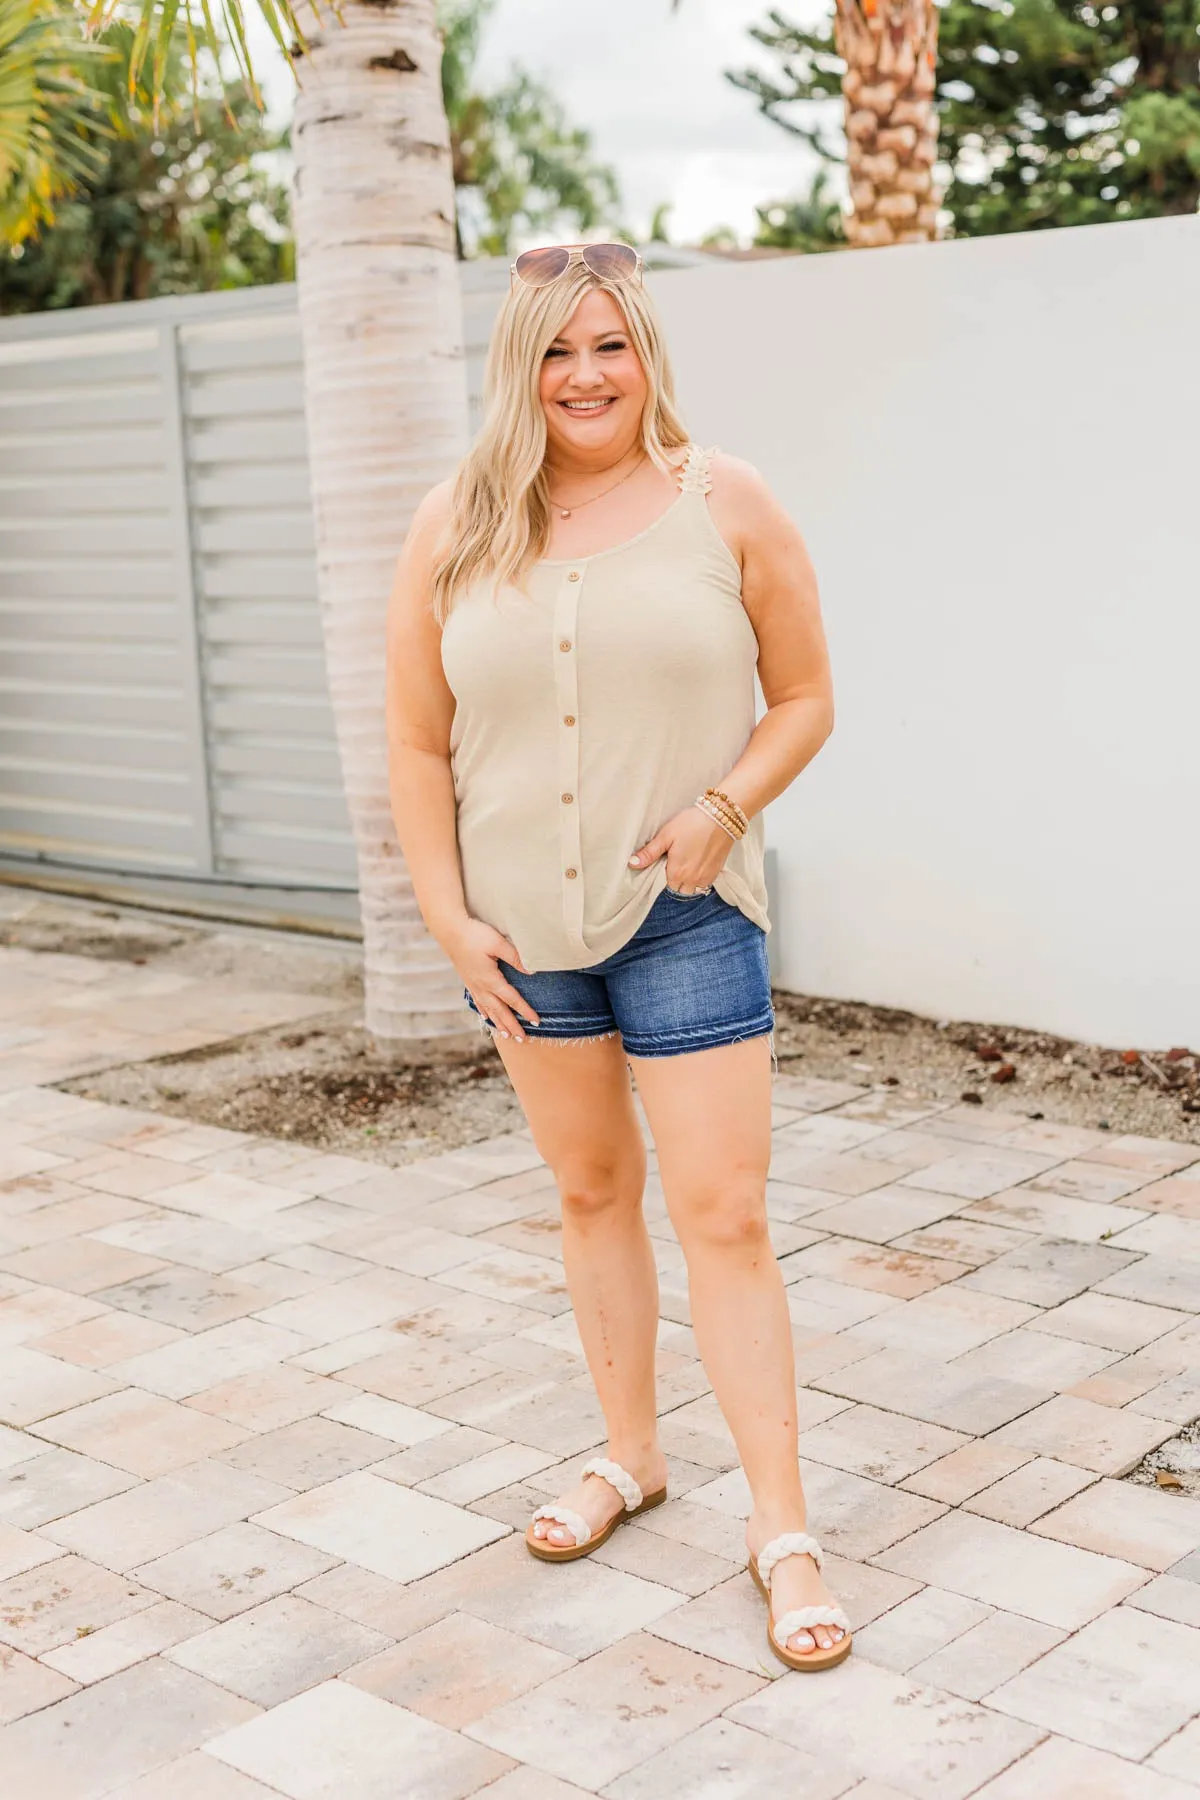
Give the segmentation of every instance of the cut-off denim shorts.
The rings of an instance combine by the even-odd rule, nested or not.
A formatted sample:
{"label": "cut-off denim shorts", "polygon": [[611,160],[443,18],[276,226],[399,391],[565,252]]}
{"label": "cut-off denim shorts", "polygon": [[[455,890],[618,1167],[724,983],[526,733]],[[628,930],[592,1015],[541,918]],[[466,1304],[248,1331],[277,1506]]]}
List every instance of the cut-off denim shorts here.
{"label": "cut-off denim shorts", "polygon": [[[521,1022],[529,1039],[584,1040],[619,1035],[630,1056],[661,1057],[727,1045],[773,1032],[774,1024],[764,930],[716,893],[684,895],[667,888],[660,893],[639,929],[622,948],[600,963],[584,969],[522,973],[501,959],[499,969],[539,1015],[537,1027]],[[463,993],[473,1011],[479,1011],[466,988]]]}

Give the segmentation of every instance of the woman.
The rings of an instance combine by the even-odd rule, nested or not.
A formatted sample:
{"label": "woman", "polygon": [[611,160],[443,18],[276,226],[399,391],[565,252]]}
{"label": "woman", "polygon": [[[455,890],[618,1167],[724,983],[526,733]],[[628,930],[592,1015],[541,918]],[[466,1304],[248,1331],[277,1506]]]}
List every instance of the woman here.
{"label": "woman", "polygon": [[[809,1671],[839,1662],[851,1649],[848,1622],[821,1582],[819,1545],[804,1533],[790,1314],[766,1227],[773,1022],[765,949],[761,811],[813,758],[832,728],[830,677],[814,579],[800,534],[750,465],[692,445],[676,410],[667,356],[636,252],[624,245],[570,245],[518,256],[489,350],[484,424],[457,474],[423,500],[404,545],[389,615],[388,698],[393,812],[423,918],[465,982],[464,998],[490,1032],[561,1195],[564,1264],[576,1320],[608,1428],[607,1455],[529,1525],[527,1545],[543,1561],[590,1554],[622,1520],[666,1498],[667,1466],[658,1441],[653,1374],[658,1302],[655,1263],[642,1212],[646,1157],[630,1084],[631,1068],[653,1134],[667,1207],[687,1261],[696,1342],[749,1479],[748,1566],[768,1600],[768,1642],[788,1666]],[[755,725],[754,666],[768,707]]]}

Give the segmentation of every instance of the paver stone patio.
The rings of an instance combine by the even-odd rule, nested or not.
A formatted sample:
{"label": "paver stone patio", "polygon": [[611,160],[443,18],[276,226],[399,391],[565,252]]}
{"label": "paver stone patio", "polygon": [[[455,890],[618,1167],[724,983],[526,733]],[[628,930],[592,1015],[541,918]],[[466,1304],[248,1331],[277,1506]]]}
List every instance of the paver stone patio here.
{"label": "paver stone patio", "polygon": [[578,1562],[551,1568],[530,1560],[520,1537],[531,1509],[570,1486],[604,1434],[563,1280],[553,1182],[523,1130],[397,1167],[70,1095],[52,1084],[76,1072],[320,1014],[326,999],[109,963],[0,949],[0,1314],[0,1792],[6,1800],[605,1800],[1176,1800],[1200,1795],[1200,1498],[1124,1477],[1200,1410],[1200,1146],[1103,1133],[992,1106],[947,1105],[888,1087],[779,1076],[768,1210],[795,1331],[798,1423],[811,1522],[858,1638],[848,1663],[815,1679],[787,1672],[767,1648],[765,1607],[744,1571],[748,1488],[690,1330],[686,1277],[651,1150],[645,1207],[660,1274],[659,1397],[672,1498]]}

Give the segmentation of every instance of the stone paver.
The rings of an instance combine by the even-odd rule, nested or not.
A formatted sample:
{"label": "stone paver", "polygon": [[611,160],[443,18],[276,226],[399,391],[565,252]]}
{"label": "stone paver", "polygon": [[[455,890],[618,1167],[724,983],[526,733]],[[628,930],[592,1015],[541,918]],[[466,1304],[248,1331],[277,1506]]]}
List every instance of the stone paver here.
{"label": "stone paver", "polygon": [[1086,1800],[1193,1800],[1195,1789],[1144,1768],[1132,1767],[1129,1762],[1063,1738],[1050,1738],[996,1779],[978,1791],[978,1800],[1048,1800],[1048,1796],[1086,1796]]}
{"label": "stone paver", "polygon": [[960,1594],[1067,1630],[1077,1627],[1114,1607],[1145,1580],[1144,1571],[1126,1562],[1035,1537],[990,1520],[955,1511],[876,1558],[882,1566],[917,1580],[933,1582]]}
{"label": "stone paver", "polygon": [[727,1713],[736,1722],[793,1745],[815,1758],[823,1769],[843,1770],[931,1800],[962,1800],[1037,1742],[1039,1730],[921,1684],[852,1655],[846,1663],[818,1680],[805,1677],[775,1682]]}
{"label": "stone paver", "polygon": [[1147,1452],[1175,1434],[1174,1425],[1122,1409],[1103,1406],[1063,1394],[1002,1426],[995,1435],[998,1441],[1049,1456],[1101,1474],[1120,1475],[1136,1467]]}
{"label": "stone paver", "polygon": [[1200,1757],[1200,1720],[1193,1720],[1159,1748],[1148,1761],[1148,1766],[1158,1771],[1177,1776],[1186,1781],[1193,1780]]}
{"label": "stone paver", "polygon": [[857,1645],[870,1662],[902,1674],[932,1656],[991,1616],[988,1606],[928,1585],[886,1613],[857,1636]]}
{"label": "stone paver", "polygon": [[394,1800],[399,1780],[429,1800],[461,1800],[510,1767],[509,1760],[426,1719],[336,1679],[311,1688],[250,1721],[209,1740],[208,1753],[293,1800]]}
{"label": "stone paver", "polygon": [[131,1387],[40,1422],[36,1433],[51,1442],[100,1460],[98,1453],[124,1471],[147,1478],[162,1475],[238,1443],[246,1435],[243,1430],[216,1419],[199,1416],[170,1401]]}
{"label": "stone paver", "polygon": [[463,1613],[456,1613],[347,1670],[346,1679],[380,1697],[406,1707],[456,1730],[541,1684],[572,1665],[572,1658]]}
{"label": "stone paver", "polygon": [[325,999],[180,977],[168,992],[137,967],[0,950],[0,1211],[0,1788],[30,1800],[458,1800],[579,1800],[750,1800],[780,1792],[815,1800],[1179,1800],[1200,1788],[1200,1500],[1119,1478],[1200,1409],[1200,1147],[1085,1131],[1009,1112],[920,1102],[891,1089],[788,1077],[777,1080],[770,1213],[795,1327],[801,1449],[812,1522],[857,1633],[856,1655],[819,1682],[788,1674],[768,1652],[765,1610],[743,1567],[748,1490],[687,1324],[686,1273],[652,1161],[646,1201],[664,1298],[658,1387],[674,1497],[590,1557],[553,1570],[530,1561],[518,1536],[532,1507],[570,1484],[603,1435],[563,1281],[553,1184],[524,1131],[398,1168],[84,1100],[48,1085],[82,1068],[197,1045],[324,1010]]}
{"label": "stone paver", "polygon": [[1200,1635],[1193,1629],[1125,1607],[1095,1620],[989,1696],[989,1704],[1004,1712],[1130,1759],[1142,1759],[1194,1717],[1200,1681]]}
{"label": "stone paver", "polygon": [[385,1647],[385,1636],[289,1593],[193,1636],[167,1653],[170,1660],[264,1707],[273,1707]]}
{"label": "stone paver", "polygon": [[997,1610],[910,1669],[913,1678],[966,1699],[978,1701],[1045,1654],[1065,1637],[1065,1631],[1016,1614]]}
{"label": "stone paver", "polygon": [[0,1646],[0,1726],[42,1709],[64,1698],[76,1690],[75,1683],[40,1660],[36,1660],[9,1646]]}
{"label": "stone paver", "polygon": [[1127,1560],[1161,1572],[1173,1567],[1200,1546],[1200,1501],[1150,1487],[1105,1479],[1091,1486],[1065,1504],[1039,1518],[1033,1529],[1039,1534]]}
{"label": "stone paver", "polygon": [[573,1779],[583,1773],[589,1786],[602,1787],[763,1686],[761,1678],[651,1636],[634,1635],[544,1683],[535,1690],[488,1713],[467,1728],[467,1735],[560,1778]]}
{"label": "stone paver", "polygon": [[963,1509],[1009,1525],[1024,1527],[1092,1483],[1095,1478],[1088,1472],[1050,1458],[1037,1457],[1014,1472],[963,1502]]}
{"label": "stone paver", "polygon": [[[761,1800],[768,1795],[802,1796],[804,1800],[835,1800],[852,1790],[861,1794],[861,1786],[853,1777],[823,1765],[815,1756],[720,1717],[709,1722],[608,1785],[604,1793],[613,1800],[660,1800],[667,1794],[678,1800],[703,1800],[704,1795],[723,1800]],[[492,1791],[497,1800],[502,1800],[499,1786]],[[554,1800],[548,1791],[544,1800]]]}
{"label": "stone paver", "polygon": [[99,1681],[173,1647],[189,1637],[209,1629],[210,1621],[202,1614],[167,1600],[103,1628],[90,1630],[56,1650],[45,1652],[40,1660],[82,1685]]}
{"label": "stone paver", "polygon": [[46,1800],[95,1800],[202,1745],[214,1737],[251,1719],[256,1710],[251,1704],[159,1658],[152,1658],[7,1726],[2,1735],[4,1780],[12,1794]]}
{"label": "stone paver", "polygon": [[412,1580],[506,1534],[503,1526],[363,1470],[318,1487],[255,1516],[255,1520],[274,1531],[397,1580]]}
{"label": "stone paver", "polygon": [[222,1527],[245,1519],[251,1512],[287,1498],[287,1489],[203,1460],[167,1476],[143,1483],[44,1526],[41,1535],[119,1572],[201,1542]]}
{"label": "stone paver", "polygon": [[146,1587],[217,1620],[226,1620],[327,1571],[335,1559],[250,1523],[237,1523],[202,1537],[137,1568],[137,1577]]}
{"label": "stone paver", "polygon": [[130,1580],[73,1556],[66,1556],[0,1583],[0,1640],[35,1657],[74,1641],[81,1632],[90,1632],[153,1605],[157,1596]]}

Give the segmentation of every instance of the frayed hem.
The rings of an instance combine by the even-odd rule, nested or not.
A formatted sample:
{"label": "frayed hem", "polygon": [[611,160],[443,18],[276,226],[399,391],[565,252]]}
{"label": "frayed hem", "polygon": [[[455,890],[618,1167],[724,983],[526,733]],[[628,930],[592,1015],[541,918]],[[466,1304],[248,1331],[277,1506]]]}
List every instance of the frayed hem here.
{"label": "frayed hem", "polygon": [[541,1036],[532,1033],[528,1041],[551,1042],[568,1046],[590,1044],[620,1038],[620,1033],[617,1029],[592,1035],[582,1036],[575,1035],[559,1037],[552,1034]]}
{"label": "frayed hem", "polygon": [[[615,1029],[595,1034],[582,1034],[560,1035],[547,1032],[527,1031],[524,1041],[550,1043],[566,1045],[584,1045],[620,1038],[620,1031]],[[477,1022],[480,1033],[488,1037],[495,1043],[499,1035],[498,1029],[482,1016],[477,1016]],[[504,1041],[515,1041],[510,1038]]]}

